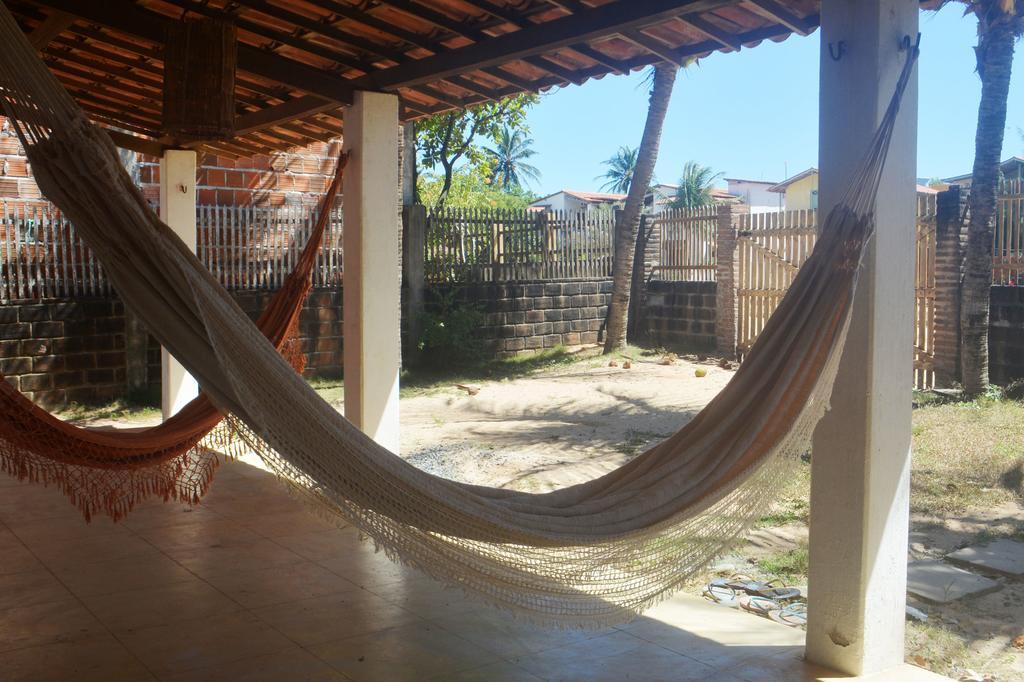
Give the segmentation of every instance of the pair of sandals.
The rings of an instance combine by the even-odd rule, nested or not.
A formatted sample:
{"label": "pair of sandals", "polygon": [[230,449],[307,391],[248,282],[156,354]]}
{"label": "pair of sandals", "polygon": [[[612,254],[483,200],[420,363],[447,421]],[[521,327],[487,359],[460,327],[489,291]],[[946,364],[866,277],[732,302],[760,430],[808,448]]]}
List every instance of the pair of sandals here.
{"label": "pair of sandals", "polygon": [[[747,576],[734,576],[728,579],[717,579],[710,582],[704,590],[705,598],[722,605],[754,613],[791,627],[802,627],[806,625],[806,603],[801,601],[792,601],[802,596],[799,589],[785,586],[780,580],[762,581],[755,580]],[[788,604],[780,603],[790,601]]]}

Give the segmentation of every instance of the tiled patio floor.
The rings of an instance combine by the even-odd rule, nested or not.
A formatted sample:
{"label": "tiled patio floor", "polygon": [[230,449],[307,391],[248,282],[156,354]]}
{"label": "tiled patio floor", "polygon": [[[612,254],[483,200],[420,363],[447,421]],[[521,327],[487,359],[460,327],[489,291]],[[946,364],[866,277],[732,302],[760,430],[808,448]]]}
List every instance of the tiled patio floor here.
{"label": "tiled patio floor", "polygon": [[[57,491],[20,483],[0,474],[0,680],[290,680],[713,680],[718,681],[813,680],[826,673],[801,663],[803,633],[745,614],[736,613],[689,597],[675,597],[628,626],[595,632],[546,631],[525,625],[388,561],[349,529],[337,530],[304,511],[269,475],[243,463],[223,465],[209,497],[195,511],[155,502],[137,510],[119,525],[98,519],[88,526]],[[939,679],[909,667],[893,679]]]}

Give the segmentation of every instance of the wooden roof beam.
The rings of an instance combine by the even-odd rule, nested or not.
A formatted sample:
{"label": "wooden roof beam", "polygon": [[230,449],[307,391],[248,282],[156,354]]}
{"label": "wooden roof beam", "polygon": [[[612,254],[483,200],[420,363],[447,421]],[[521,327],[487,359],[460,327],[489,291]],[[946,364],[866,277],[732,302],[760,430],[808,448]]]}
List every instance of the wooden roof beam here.
{"label": "wooden roof beam", "polygon": [[806,36],[815,30],[817,22],[811,23],[806,19],[799,17],[775,0],[746,0],[752,11],[776,22],[801,35]]}
{"label": "wooden roof beam", "polygon": [[[249,45],[238,43],[238,68],[297,89],[312,93],[341,104],[350,104],[354,90],[345,79],[324,72],[316,68]],[[165,27],[173,20],[123,0],[107,0],[103,3],[81,2],[74,0],[33,0],[38,4],[66,12],[80,19],[100,24],[124,33],[161,45],[165,38]]]}
{"label": "wooden roof beam", "polygon": [[727,48],[738,52],[741,48],[741,44],[736,40],[735,36],[717,27],[699,15],[686,15],[679,18],[685,23]]}
{"label": "wooden roof beam", "polygon": [[687,59],[680,55],[676,49],[651,36],[645,34],[638,30],[627,30],[620,32],[622,36],[635,44],[639,46],[663,60],[682,68],[687,65]]}
{"label": "wooden roof beam", "polygon": [[712,10],[726,5],[735,4],[740,0],[633,0],[605,5],[576,14],[533,25],[518,31],[488,38],[482,42],[455,49],[445,53],[416,60],[356,79],[352,83],[355,88],[379,88],[387,90],[399,87],[408,87],[485,67],[496,66],[512,60],[535,56],[570,46],[574,43],[591,41],[628,30],[638,29],[688,13]]}
{"label": "wooden roof beam", "polygon": [[75,21],[75,17],[60,11],[53,11],[37,26],[36,26],[28,36],[29,41],[36,50],[40,50],[48,44],[61,33],[70,27]]}

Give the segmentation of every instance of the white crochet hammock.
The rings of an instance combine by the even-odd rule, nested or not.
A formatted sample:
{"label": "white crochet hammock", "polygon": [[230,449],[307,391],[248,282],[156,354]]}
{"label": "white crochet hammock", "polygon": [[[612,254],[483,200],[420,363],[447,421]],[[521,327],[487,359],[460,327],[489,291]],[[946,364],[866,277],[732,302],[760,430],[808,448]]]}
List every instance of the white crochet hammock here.
{"label": "white crochet hammock", "polygon": [[683,429],[622,467],[594,480],[541,495],[463,484],[424,473],[372,441],[342,417],[301,379],[178,238],[155,216],[122,168],[111,140],[87,118],[38,57],[5,7],[0,4],[0,99],[23,141],[42,190],[72,221],[96,253],[120,296],[143,320],[147,327],[188,369],[268,467],[320,509],[360,528],[393,558],[540,623],[595,627],[626,621],[671,592],[723,550],[760,515],[793,464],[808,450],[811,433],[827,407],[847,330],[861,256],[874,227],[870,212],[899,106],[917,54],[912,50],[883,122],[844,201],[825,218],[815,250],[730,384]]}

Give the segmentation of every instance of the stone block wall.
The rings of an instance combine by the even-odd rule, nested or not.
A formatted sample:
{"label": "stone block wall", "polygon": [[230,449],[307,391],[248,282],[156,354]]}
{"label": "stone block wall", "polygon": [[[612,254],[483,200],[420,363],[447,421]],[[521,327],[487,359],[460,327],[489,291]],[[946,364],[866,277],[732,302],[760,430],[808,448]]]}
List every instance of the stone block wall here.
{"label": "stone block wall", "polygon": [[[307,377],[321,376],[326,377],[341,376],[343,363],[342,320],[342,288],[314,290],[310,293],[300,314],[299,329],[302,348],[307,362],[305,373]],[[269,302],[274,292],[262,291],[243,291],[234,293],[234,298],[248,315],[255,321]]]}
{"label": "stone block wall", "polygon": [[[90,299],[11,302],[0,307],[0,370],[11,383],[39,404],[51,409],[64,407],[71,403],[93,404],[108,402],[125,396],[128,392],[125,312],[123,304],[115,297],[99,297]],[[311,291],[300,316],[300,339],[307,359],[306,376],[340,376],[342,365],[342,293],[339,288]],[[241,307],[255,320],[273,293],[258,291],[242,291],[234,294]],[[152,336],[146,348],[146,362],[149,388],[159,387],[160,379],[160,346]]]}
{"label": "stone block wall", "polygon": [[478,305],[486,317],[486,322],[480,331],[486,350],[496,358],[510,358],[519,354],[562,345],[570,346],[582,344],[597,343],[602,331],[612,286],[611,279],[551,281],[532,283],[486,283],[427,288],[426,305],[429,311],[438,293],[457,289],[457,300]]}
{"label": "stone block wall", "polygon": [[22,303],[15,302],[0,307],[0,371],[23,393],[45,407],[61,407],[69,403],[93,403],[110,401],[123,395],[125,390],[125,357],[124,310],[121,302],[109,297],[69,301],[33,301]]}
{"label": "stone block wall", "polygon": [[989,369],[991,382],[1000,385],[1005,385],[1013,381],[1024,379],[1024,287],[994,286],[991,291],[990,325],[989,334]]}
{"label": "stone block wall", "polygon": [[717,284],[713,282],[651,281],[647,285],[646,301],[642,310],[644,327],[651,342],[671,348],[675,347],[692,349],[711,350],[716,347],[716,304]]}

